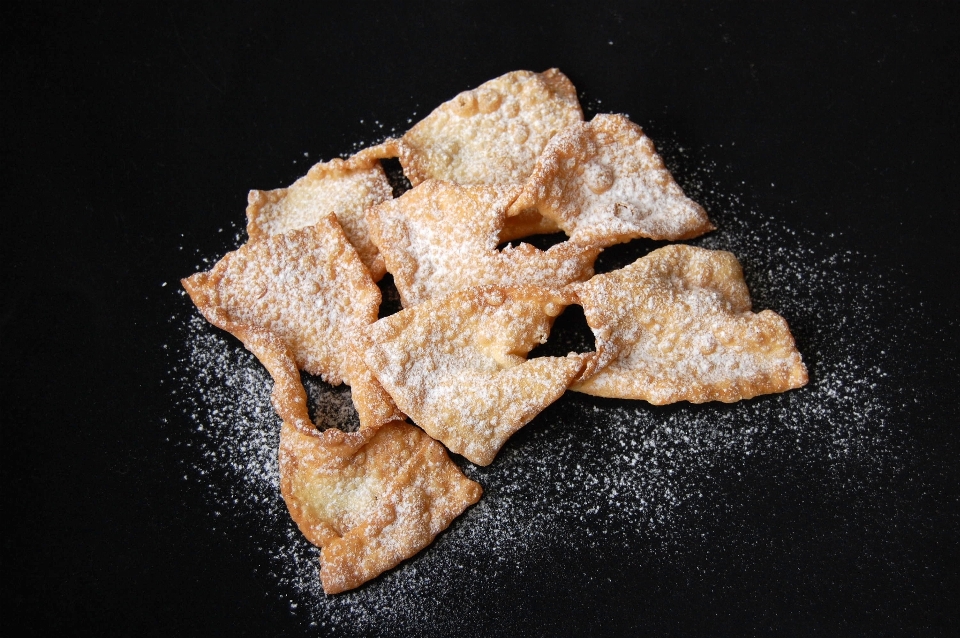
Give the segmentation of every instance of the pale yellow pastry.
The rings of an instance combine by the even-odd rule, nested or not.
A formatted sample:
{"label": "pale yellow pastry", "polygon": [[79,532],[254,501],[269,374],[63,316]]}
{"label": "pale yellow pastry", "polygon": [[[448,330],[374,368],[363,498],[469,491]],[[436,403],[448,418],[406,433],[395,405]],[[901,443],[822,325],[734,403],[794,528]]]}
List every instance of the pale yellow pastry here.
{"label": "pale yellow pastry", "polygon": [[448,182],[429,180],[399,197],[368,209],[367,220],[371,235],[392,274],[403,304],[406,308],[471,286],[532,284],[557,289],[571,282],[585,280],[593,274],[593,264],[601,248],[567,241],[542,251],[528,244],[497,248],[505,222],[505,208],[516,195],[519,187],[462,186]]}
{"label": "pale yellow pastry", "polygon": [[702,207],[686,197],[664,165],[652,142],[637,125],[621,115],[597,115],[592,121],[571,124],[549,142],[518,197],[510,206],[508,215],[530,214],[534,211],[555,223],[577,242],[606,246],[642,237],[659,240],[676,240],[694,237],[714,229]]}
{"label": "pale yellow pastry", "polygon": [[583,119],[575,87],[558,69],[551,69],[541,73],[514,71],[489,81],[472,90],[466,91],[441,105],[397,140],[388,140],[375,154],[381,157],[399,157],[405,173],[413,186],[432,178],[463,184],[511,185],[520,183],[528,176],[545,145],[552,137],[567,126]]}
{"label": "pale yellow pastry", "polygon": [[228,254],[210,271],[195,274],[182,282],[198,309],[213,324],[235,335],[257,356],[265,353],[273,360],[282,355],[289,357],[295,367],[320,376],[328,383],[357,382],[353,394],[363,425],[373,425],[400,416],[386,394],[372,384],[372,377],[353,357],[349,344],[358,328],[376,322],[381,294],[332,214],[328,213],[315,225],[283,234],[266,236],[249,242],[237,250]]}
{"label": "pale yellow pastry", "polygon": [[555,292],[532,286],[488,286],[471,288],[403,310],[361,330],[358,352],[399,407],[430,435],[478,465],[488,465],[509,437],[559,397],[582,369],[589,354],[525,359],[530,349],[546,341],[552,322],[567,303]]}
{"label": "pale yellow pastry", "polygon": [[321,580],[325,593],[332,594],[354,588],[414,555],[426,546],[470,505],[478,501],[482,492],[480,485],[464,476],[439,444],[413,425],[397,421],[350,434],[331,428],[322,432],[285,422],[281,431],[279,457],[281,491],[292,517],[308,540],[321,548]]}
{"label": "pale yellow pastry", "polygon": [[807,372],[785,320],[771,310],[754,313],[739,263],[731,253],[707,250],[683,245],[671,245],[655,251],[624,268],[570,286],[564,291],[583,306],[585,317],[596,338],[598,353],[574,390],[599,396],[646,400],[654,404],[717,401],[732,402],[766,393],[781,392],[807,384]]}
{"label": "pale yellow pastry", "polygon": [[381,279],[385,272],[384,264],[368,235],[364,214],[365,208],[392,198],[392,188],[378,160],[367,153],[361,152],[346,160],[338,159],[316,164],[302,177],[288,187],[268,191],[252,190],[248,194],[247,219],[248,236],[254,240],[269,235],[279,234],[316,224],[330,213],[335,213],[345,234],[375,281]]}

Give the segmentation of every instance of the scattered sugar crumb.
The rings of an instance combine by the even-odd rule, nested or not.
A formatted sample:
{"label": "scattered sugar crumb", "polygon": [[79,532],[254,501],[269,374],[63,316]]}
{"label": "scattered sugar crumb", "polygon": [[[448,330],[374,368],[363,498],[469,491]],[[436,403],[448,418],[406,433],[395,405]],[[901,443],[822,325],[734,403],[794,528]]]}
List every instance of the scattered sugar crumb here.
{"label": "scattered sugar crumb", "polygon": [[[731,250],[742,263],[756,310],[770,307],[788,320],[810,372],[810,384],[801,390],[728,405],[654,407],[643,403],[609,403],[569,392],[506,445],[489,468],[465,464],[465,472],[484,486],[484,497],[423,552],[357,590],[334,596],[323,595],[318,574],[318,550],[305,541],[290,519],[278,490],[277,450],[280,423],[270,404],[270,376],[235,339],[207,324],[185,300],[170,319],[181,339],[169,349],[177,413],[165,427],[183,465],[184,480],[202,485],[209,498],[211,527],[228,528],[257,540],[256,567],[275,583],[275,593],[305,625],[327,631],[347,627],[358,634],[450,632],[486,617],[483,606],[462,601],[480,600],[505,580],[537,576],[538,559],[546,552],[607,548],[611,552],[644,546],[645,551],[670,556],[700,541],[725,484],[765,462],[818,472],[823,490],[875,498],[881,480],[896,473],[904,444],[893,426],[904,402],[883,336],[892,328],[904,337],[923,320],[905,308],[897,326],[878,326],[879,308],[899,296],[896,278],[873,268],[870,257],[836,248],[836,242],[785,227],[775,219],[748,209],[735,193],[717,192],[714,165],[697,166],[689,150],[669,141],[657,145],[685,192],[705,207],[719,230],[691,243],[707,248]],[[328,425],[351,429],[357,426],[346,387],[334,388],[307,378],[312,411]],[[627,264],[646,252],[650,243],[607,253],[607,270]],[[570,350],[584,346],[573,335]]]}

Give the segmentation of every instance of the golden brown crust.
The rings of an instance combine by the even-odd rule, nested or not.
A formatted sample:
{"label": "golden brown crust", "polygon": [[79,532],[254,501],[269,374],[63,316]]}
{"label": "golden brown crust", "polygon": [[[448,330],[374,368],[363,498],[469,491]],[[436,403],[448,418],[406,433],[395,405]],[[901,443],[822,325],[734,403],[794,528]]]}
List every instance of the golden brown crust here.
{"label": "golden brown crust", "polygon": [[405,420],[406,416],[398,408],[391,397],[382,386],[360,356],[351,348],[351,354],[348,358],[348,373],[347,382],[350,386],[353,403],[358,413],[361,429],[376,427],[392,421]]}
{"label": "golden brown crust", "polygon": [[289,187],[269,191],[251,190],[248,196],[247,216],[248,220],[247,231],[252,240],[313,225],[332,212],[336,214],[341,227],[376,282],[386,273],[383,261],[368,236],[363,211],[370,206],[392,198],[392,188],[373,150],[365,149],[347,160],[337,159],[316,164],[302,177]]}
{"label": "golden brown crust", "polygon": [[591,355],[571,355],[567,357],[546,357],[525,361],[526,354],[536,345],[545,342],[553,321],[566,304],[563,296],[542,288],[530,286],[509,287],[485,286],[466,290],[401,311],[360,331],[360,345],[365,361],[401,409],[434,438],[478,465],[488,465],[508,438],[562,394]]}
{"label": "golden brown crust", "polygon": [[[575,105],[578,110],[580,109],[576,88],[569,78],[557,68],[551,68],[539,74],[539,78],[548,88],[551,93],[558,99],[571,106]],[[582,109],[580,115],[582,120]]]}
{"label": "golden brown crust", "polygon": [[558,233],[562,230],[554,221],[544,217],[535,210],[531,209],[505,219],[498,238],[500,244],[528,237],[533,235]]}
{"label": "golden brown crust", "polygon": [[559,70],[552,69],[540,74],[527,71],[515,71],[489,81],[472,90],[464,92],[440,106],[406,133],[394,148],[409,180],[414,186],[429,179],[441,179],[463,184],[519,184],[529,175],[539,154],[551,137],[568,125],[583,119],[575,88]]}
{"label": "golden brown crust", "polygon": [[[675,240],[693,237],[713,229],[705,211],[681,192],[643,131],[622,115],[599,115],[585,124],[574,85],[555,68],[539,74],[523,70],[506,74],[446,102],[402,136],[360,151],[348,159],[319,163],[288,188],[250,192],[247,212],[250,243],[224,257],[212,270],[184,279],[184,287],[207,320],[235,335],[266,366],[275,382],[271,399],[282,420],[279,455],[281,493],[297,526],[321,551],[321,582],[328,595],[354,588],[414,555],[481,496],[482,487],[464,476],[435,438],[477,465],[489,465],[506,441],[576,381],[575,390],[601,396],[644,399],[653,403],[731,401],[805,385],[808,375],[784,320],[770,310],[754,314],[738,262],[731,254],[682,246],[665,247],[619,271],[591,278],[594,261],[603,247],[640,237]],[[361,422],[360,431],[317,430],[309,416],[300,368],[334,383],[349,382]],[[546,340],[554,318],[570,303],[581,303],[597,342],[597,353],[527,359],[530,350]],[[380,292],[374,283],[390,268],[406,309],[377,322]],[[379,159],[398,157],[414,188],[396,201]],[[503,242],[562,229],[571,239],[542,252],[526,243],[497,250]],[[406,423],[403,408],[426,432]]]}
{"label": "golden brown crust", "polygon": [[182,284],[197,307],[210,323],[234,335],[267,369],[274,381],[271,399],[275,409],[282,420],[303,427],[314,427],[308,415],[306,393],[302,384],[299,371],[287,346],[281,339],[267,330],[232,320],[227,312],[209,298],[214,289],[208,282],[211,273],[198,273],[182,280]]}
{"label": "golden brown crust", "polygon": [[400,294],[403,305],[407,307],[472,286],[532,284],[558,289],[571,282],[585,280],[593,274],[593,262],[602,249],[567,241],[542,251],[528,244],[508,247],[501,251],[497,247],[505,220],[505,209],[520,187],[462,186],[430,179],[397,198],[368,209],[367,218],[371,236],[381,251]]}
{"label": "golden brown crust", "polygon": [[281,491],[292,517],[309,541],[321,547],[321,578],[325,592],[331,594],[351,589],[395,566],[424,548],[461,513],[480,498],[483,488],[462,474],[440,445],[414,426],[398,421],[350,434],[333,429],[321,433],[285,422],[282,429],[279,457]]}
{"label": "golden brown crust", "polygon": [[365,428],[401,416],[391,403],[382,403],[388,396],[371,385],[373,380],[353,358],[349,345],[357,328],[376,321],[381,295],[333,216],[329,214],[313,226],[249,242],[238,250],[228,254],[209,272],[195,274],[181,282],[201,313],[212,323],[238,337],[270,370],[276,384],[274,396],[278,411],[285,420],[304,392],[296,369],[303,369],[335,385],[356,375],[359,382],[353,397]]}
{"label": "golden brown crust", "polygon": [[598,344],[598,354],[572,389],[597,396],[642,399],[657,405],[685,400],[695,403],[710,401],[732,402],[766,393],[780,392],[807,384],[807,373],[785,320],[770,310],[752,314],[750,299],[739,264],[733,254],[675,244],[655,251],[627,267],[568,287],[565,292],[579,300]]}
{"label": "golden brown crust", "polygon": [[606,246],[641,237],[662,240],[688,239],[714,229],[702,207],[685,196],[664,165],[651,142],[637,125],[620,115],[597,115],[590,123],[573,123],[551,140],[540,157],[521,193],[508,210],[508,215],[516,215],[534,210],[552,220],[577,242]]}
{"label": "golden brown crust", "polygon": [[353,157],[359,162],[370,162],[399,157],[399,140],[394,138],[388,138],[381,143],[358,151]]}

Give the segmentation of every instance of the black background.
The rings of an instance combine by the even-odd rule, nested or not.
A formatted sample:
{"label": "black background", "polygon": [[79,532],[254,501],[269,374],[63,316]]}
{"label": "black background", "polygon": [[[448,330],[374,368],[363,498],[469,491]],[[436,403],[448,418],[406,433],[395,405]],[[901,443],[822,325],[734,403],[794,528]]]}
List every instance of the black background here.
{"label": "black background", "polygon": [[[369,4],[352,12],[321,3],[284,11],[262,3],[101,5],[96,3],[8,4],[2,18],[2,287],[0,291],[3,514],[3,625],[34,636],[53,628],[69,635],[292,635],[308,630],[258,570],[255,541],[211,529],[208,503],[200,486],[177,479],[180,450],[166,441],[189,423],[171,413],[164,346],[178,347],[169,318],[189,312],[174,283],[235,246],[232,232],[242,226],[247,189],[285,186],[304,172],[310,160],[334,157],[406,127],[460,91],[511,70],[561,68],[596,112],[627,112],[655,141],[663,137],[697,153],[666,153],[681,182],[694,163],[718,165],[716,189],[741,192],[745,205],[844,249],[870,255],[877,272],[893,273],[925,318],[923,338],[893,367],[911,371],[923,404],[898,425],[912,455],[891,496],[901,517],[893,542],[861,541],[886,522],[857,514],[856,504],[812,501],[794,516],[812,518],[807,554],[786,559],[781,527],[766,527],[773,550],[738,545],[728,529],[729,564],[712,558],[710,578],[702,578],[698,554],[589,591],[573,580],[562,592],[546,583],[586,568],[603,573],[606,557],[588,554],[544,567],[542,582],[502,582],[504,604],[461,635],[624,633],[735,635],[775,632],[799,635],[953,635],[959,629],[957,354],[960,139],[960,10],[955,3],[565,3],[516,6],[511,3]],[[787,505],[788,497],[768,493],[766,506]]]}

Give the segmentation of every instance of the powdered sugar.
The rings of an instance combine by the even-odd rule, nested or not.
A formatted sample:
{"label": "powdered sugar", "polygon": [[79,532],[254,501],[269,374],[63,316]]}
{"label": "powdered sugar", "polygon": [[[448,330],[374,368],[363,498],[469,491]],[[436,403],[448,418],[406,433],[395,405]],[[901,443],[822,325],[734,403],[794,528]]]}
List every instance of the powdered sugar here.
{"label": "powdered sugar", "polygon": [[383,275],[383,264],[369,238],[363,215],[364,209],[392,197],[391,186],[383,170],[375,160],[355,157],[347,161],[338,159],[314,165],[307,174],[288,187],[269,191],[250,191],[248,198],[248,227],[251,237],[283,233],[315,224],[330,212],[334,212],[347,238],[357,251],[360,259],[377,280]]}
{"label": "powdered sugar", "polygon": [[578,296],[602,354],[598,372],[576,386],[576,390],[599,396],[642,399],[657,405],[686,401],[697,403],[716,400],[729,402],[803,386],[808,378],[785,321],[769,309],[758,314],[750,313],[750,299],[738,262],[731,253],[681,245],[670,245],[659,249],[625,267],[572,286]]}
{"label": "powdered sugar", "polygon": [[[316,225],[249,243],[224,257],[212,271],[191,276],[187,282],[195,302],[214,323],[232,331],[237,331],[229,322],[266,329],[280,338],[289,349],[299,368],[321,375],[334,384],[348,377],[348,348],[345,344],[346,336],[358,327],[374,322],[381,296],[333,216],[329,215]],[[222,322],[216,319],[218,311],[223,314]]]}
{"label": "powdered sugar", "polygon": [[448,180],[463,184],[516,184],[526,178],[547,141],[567,125],[582,120],[582,115],[573,85],[556,68],[540,74],[523,71],[512,72],[484,83],[475,89],[464,92],[438,107],[403,136],[400,151],[407,175],[414,184],[431,178]]}
{"label": "powdered sugar", "polygon": [[436,181],[422,184],[395,200],[391,200],[369,210],[368,219],[372,237],[380,249],[406,306],[410,306],[469,287],[484,285],[511,285],[534,284],[558,289],[573,281],[581,281],[592,275],[592,263],[601,249],[565,241],[543,252],[528,244],[496,250],[497,240],[504,224],[503,207],[493,203],[510,191],[484,187],[464,187],[450,183]]}
{"label": "powdered sugar", "polygon": [[[899,326],[878,325],[876,309],[897,296],[887,273],[872,272],[870,258],[839,250],[814,236],[783,228],[776,220],[745,209],[735,195],[713,192],[711,169],[677,177],[687,194],[705,206],[720,230],[691,243],[734,252],[743,266],[756,310],[770,307],[788,320],[812,377],[804,389],[733,404],[678,405],[659,408],[640,402],[612,401],[568,393],[509,441],[489,468],[464,464],[467,474],[484,485],[485,496],[419,555],[355,591],[329,597],[320,590],[316,551],[296,530],[279,495],[276,454],[280,424],[270,404],[270,376],[233,338],[205,323],[186,302],[170,320],[182,330],[172,367],[181,417],[174,418],[169,437],[177,444],[188,482],[203,485],[209,494],[212,527],[229,516],[231,532],[255,537],[260,547],[248,560],[275,582],[275,596],[289,600],[296,616],[328,633],[391,634],[463,631],[487,612],[481,601],[507,581],[536,580],[545,552],[578,552],[592,548],[670,555],[697,541],[717,511],[725,485],[767,463],[795,472],[816,472],[822,490],[848,494],[874,494],[880,476],[895,474],[900,440],[891,425],[903,402],[890,372],[888,334],[892,330],[902,337],[919,318],[905,310]],[[346,390],[307,380],[316,421],[330,425],[355,424]],[[635,242],[602,255],[598,270],[612,270],[648,252],[651,243]],[[582,335],[556,335],[567,349],[583,351]]]}
{"label": "powdered sugar", "polygon": [[532,208],[554,221],[577,241],[606,246],[640,237],[667,239],[698,236],[712,228],[703,209],[684,195],[664,166],[651,141],[638,126],[623,116],[600,114],[589,122],[570,125],[551,140],[540,157],[519,198],[511,206],[512,213]]}
{"label": "powdered sugar", "polygon": [[452,451],[480,465],[488,465],[506,440],[564,392],[583,365],[581,358],[548,357],[525,361],[523,356],[539,343],[546,341],[552,317],[543,309],[558,300],[553,293],[534,287],[512,289],[492,287],[466,290],[412,307],[382,320],[360,332],[359,337],[365,361],[397,403],[398,407],[425,431]]}

